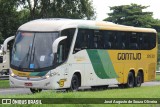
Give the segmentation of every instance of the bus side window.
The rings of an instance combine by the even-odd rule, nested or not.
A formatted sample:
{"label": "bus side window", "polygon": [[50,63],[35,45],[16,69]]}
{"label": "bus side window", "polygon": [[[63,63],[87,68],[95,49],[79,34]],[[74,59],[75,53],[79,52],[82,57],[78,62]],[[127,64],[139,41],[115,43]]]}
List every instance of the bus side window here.
{"label": "bus side window", "polygon": [[62,54],[63,46],[64,45],[59,45],[57,56],[57,62],[60,63],[63,61],[63,54],[62,56],[63,52]]}
{"label": "bus side window", "polygon": [[125,47],[125,36],[123,32],[116,32],[115,46],[115,49],[124,49]]}
{"label": "bus side window", "polygon": [[68,51],[67,53],[66,49],[67,45],[67,40],[62,40],[59,44],[57,54],[57,62],[60,63],[64,62],[67,58]]}
{"label": "bus side window", "polygon": [[83,36],[82,35],[82,40],[80,45],[81,49],[87,49],[88,47],[88,43],[87,45],[88,39],[88,35],[83,32],[82,34]]}
{"label": "bus side window", "polygon": [[143,35],[143,48],[141,49],[148,50],[153,49],[156,45],[156,35],[155,34],[145,33]]}
{"label": "bus side window", "polygon": [[150,49],[153,49],[156,45],[156,34],[149,34],[148,32],[148,36],[150,37]]}
{"label": "bus side window", "polygon": [[129,47],[131,50],[135,50],[139,49],[138,42],[138,38],[137,33],[131,33],[130,31],[129,35],[130,33],[129,38],[129,43],[130,41],[129,46]]}
{"label": "bus side window", "polygon": [[103,49],[104,47],[104,36],[102,35],[103,33],[103,31],[98,30],[94,30],[94,38],[93,43],[94,41],[93,45],[94,43],[94,47],[92,48],[97,49]]}
{"label": "bus side window", "polygon": [[75,30],[76,29],[72,28],[70,29],[66,29],[61,32],[61,36],[67,36],[67,39],[64,40],[60,42],[59,49],[59,56],[58,54],[59,59],[59,63],[65,61],[68,57],[72,42]]}
{"label": "bus side window", "polygon": [[139,41],[138,42],[140,51],[142,49],[143,51],[144,42],[144,38],[141,33],[139,36]]}
{"label": "bus side window", "polygon": [[79,29],[75,43],[74,52],[72,53],[75,53],[81,50],[86,49],[91,49],[92,45],[91,42],[92,44],[92,38],[91,31],[93,30],[87,29]]}
{"label": "bus side window", "polygon": [[104,49],[111,49],[113,44],[112,45],[113,42],[111,38],[112,38],[111,35],[112,37],[112,32],[108,31],[105,31],[104,34]]}
{"label": "bus side window", "polygon": [[156,45],[156,35],[154,34],[147,33],[147,37],[146,37],[148,40],[148,49],[153,49]]}
{"label": "bus side window", "polygon": [[127,47],[127,37],[125,32],[121,32],[120,34],[122,35],[120,35],[121,41],[119,42],[121,47],[119,48],[122,49],[126,49]]}

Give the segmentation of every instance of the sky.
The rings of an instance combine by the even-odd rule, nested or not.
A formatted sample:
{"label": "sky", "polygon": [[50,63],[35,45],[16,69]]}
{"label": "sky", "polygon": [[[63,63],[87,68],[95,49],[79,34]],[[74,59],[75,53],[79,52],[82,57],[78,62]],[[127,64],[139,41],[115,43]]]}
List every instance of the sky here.
{"label": "sky", "polygon": [[128,5],[132,3],[134,3],[144,6],[151,6],[149,7],[145,10],[144,11],[154,12],[153,13],[153,17],[156,19],[160,19],[160,5],[159,0],[93,0],[93,7],[94,7],[97,14],[96,20],[102,20],[108,17],[109,16],[106,14],[111,12],[109,7],[123,5]]}

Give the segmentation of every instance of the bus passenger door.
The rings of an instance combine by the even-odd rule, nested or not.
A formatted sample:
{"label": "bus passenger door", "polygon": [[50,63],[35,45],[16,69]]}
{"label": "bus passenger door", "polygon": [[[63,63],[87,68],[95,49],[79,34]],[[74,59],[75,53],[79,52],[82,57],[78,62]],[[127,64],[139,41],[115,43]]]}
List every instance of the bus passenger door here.
{"label": "bus passenger door", "polygon": [[79,29],[78,32],[77,37],[76,39],[74,48],[73,53],[75,61],[75,63],[77,66],[78,67],[79,65],[79,69],[83,70],[82,71],[81,74],[83,75],[82,78],[82,85],[84,86],[88,86],[92,84],[93,83],[92,80],[92,74],[93,76],[92,70],[93,72],[92,68],[93,69],[88,56],[87,50],[90,50],[91,49],[93,45],[90,43],[94,43],[90,41],[93,41],[93,30],[87,29]]}

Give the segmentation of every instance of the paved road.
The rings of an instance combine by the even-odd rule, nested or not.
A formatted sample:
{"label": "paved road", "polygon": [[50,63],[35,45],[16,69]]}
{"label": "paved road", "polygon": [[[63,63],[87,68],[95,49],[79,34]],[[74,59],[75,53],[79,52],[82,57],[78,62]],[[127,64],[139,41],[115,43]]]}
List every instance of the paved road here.
{"label": "paved road", "polygon": [[9,88],[5,89],[0,89],[0,95],[4,95],[13,94],[31,94],[30,90],[26,88]]}
{"label": "paved road", "polygon": [[0,80],[8,80],[9,79],[9,75],[0,75]]}
{"label": "paved road", "polygon": [[[4,95],[13,94],[33,94],[29,91],[31,90],[27,88],[9,88],[7,89],[0,89],[0,95]],[[160,85],[160,81],[158,82],[159,81],[154,81],[152,82],[146,82],[141,85],[144,86],[153,86]],[[89,87],[81,87],[80,90],[89,89],[91,88]],[[109,86],[109,88],[117,88],[117,85],[112,85],[114,86]],[[48,90],[44,90],[42,91],[46,91]]]}

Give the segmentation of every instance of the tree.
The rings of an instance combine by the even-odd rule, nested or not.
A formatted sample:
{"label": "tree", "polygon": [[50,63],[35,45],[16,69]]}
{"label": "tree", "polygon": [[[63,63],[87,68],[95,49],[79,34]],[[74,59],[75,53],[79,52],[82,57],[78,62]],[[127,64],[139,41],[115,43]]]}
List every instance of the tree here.
{"label": "tree", "polygon": [[0,0],[0,39],[0,43],[3,43],[4,39],[15,34],[16,32],[16,31],[20,25],[31,20],[39,18],[72,18],[76,19],[79,18],[90,19],[94,19],[95,17],[95,12],[93,7],[92,6],[92,2],[89,1],[91,0]]}
{"label": "tree", "polygon": [[[92,2],[91,2],[88,0],[55,0],[55,2],[54,2],[52,7],[52,11],[57,10],[53,13],[55,13],[54,15],[57,17],[69,18],[73,18],[75,19],[79,18],[82,19],[80,18],[90,19],[94,19],[95,17],[94,10],[92,6]],[[59,2],[60,1],[62,2]]]}
{"label": "tree", "polygon": [[23,5],[24,8],[29,10],[30,14],[30,19],[43,18],[58,18],[56,17],[65,18],[79,18],[94,19],[95,17],[95,12],[93,7],[92,6],[92,2],[91,2],[88,0],[19,0],[19,5]]}
{"label": "tree", "polygon": [[108,14],[110,16],[104,20],[115,22],[113,23],[116,23],[126,25],[134,26],[139,27],[152,27],[152,25],[154,21],[153,16],[152,18],[153,13],[151,12],[144,12],[142,11],[148,7],[149,6],[145,6],[134,4],[130,4],[132,5],[126,5],[116,6],[110,7],[110,10],[113,12]]}
{"label": "tree", "polygon": [[[132,5],[126,5],[116,6],[110,7],[110,9],[112,12],[108,14],[110,16],[107,18],[103,20],[108,21],[109,21],[119,24],[133,26],[138,27],[142,27],[153,28],[157,30],[158,34],[159,37],[160,35],[160,20],[156,19],[153,18],[153,13],[151,12],[144,12],[142,11],[148,7],[149,6],[145,6],[134,4],[130,4]],[[160,36],[159,38],[159,44],[160,42]]]}
{"label": "tree", "polygon": [[1,6],[0,11],[0,43],[3,43],[3,40],[8,37],[14,34],[15,34],[16,31],[18,26],[19,26],[19,21],[17,20],[19,16],[16,10],[16,2],[12,0],[0,0],[0,8]]}

